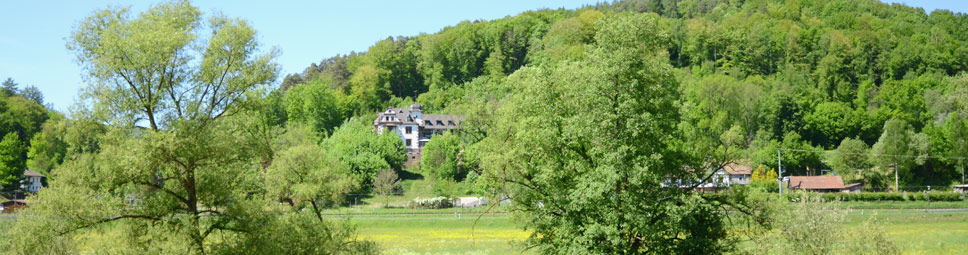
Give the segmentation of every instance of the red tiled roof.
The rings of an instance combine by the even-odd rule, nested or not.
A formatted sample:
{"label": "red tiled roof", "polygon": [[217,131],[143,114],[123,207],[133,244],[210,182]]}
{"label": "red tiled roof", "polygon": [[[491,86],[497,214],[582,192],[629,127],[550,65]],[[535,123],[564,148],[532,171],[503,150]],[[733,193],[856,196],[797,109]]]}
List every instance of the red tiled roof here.
{"label": "red tiled roof", "polygon": [[841,177],[839,176],[789,176],[789,182],[788,187],[792,188],[805,189],[813,189],[817,190],[828,189],[844,189],[845,186]]}
{"label": "red tiled roof", "polygon": [[753,169],[749,166],[734,163],[730,163],[724,167],[728,174],[733,175],[751,175]]}

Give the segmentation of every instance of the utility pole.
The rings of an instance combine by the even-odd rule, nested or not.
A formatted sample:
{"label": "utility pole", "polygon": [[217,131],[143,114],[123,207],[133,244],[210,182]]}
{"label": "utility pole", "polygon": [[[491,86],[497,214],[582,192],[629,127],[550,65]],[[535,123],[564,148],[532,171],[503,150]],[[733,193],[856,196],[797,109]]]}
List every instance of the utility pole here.
{"label": "utility pole", "polygon": [[779,194],[782,195],[783,188],[782,187],[782,164],[781,149],[778,148],[777,150],[778,154],[778,180]]}

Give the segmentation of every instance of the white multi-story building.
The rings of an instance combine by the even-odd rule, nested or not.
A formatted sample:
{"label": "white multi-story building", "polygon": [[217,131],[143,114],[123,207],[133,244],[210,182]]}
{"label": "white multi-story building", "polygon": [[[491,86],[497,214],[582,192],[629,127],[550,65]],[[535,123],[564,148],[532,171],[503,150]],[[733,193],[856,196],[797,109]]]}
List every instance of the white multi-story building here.
{"label": "white multi-story building", "polygon": [[383,130],[391,130],[395,132],[399,135],[407,150],[408,156],[408,163],[418,160],[424,145],[429,142],[432,136],[438,134],[442,134],[447,131],[459,128],[464,116],[427,114],[423,114],[421,105],[414,103],[408,108],[389,108],[383,112],[377,113],[377,117],[373,123],[373,127],[378,133],[382,134]]}
{"label": "white multi-story building", "polygon": [[39,191],[43,186],[43,179],[46,178],[43,174],[30,170],[25,170],[23,175],[25,182],[23,183],[21,188],[28,192],[35,193]]}

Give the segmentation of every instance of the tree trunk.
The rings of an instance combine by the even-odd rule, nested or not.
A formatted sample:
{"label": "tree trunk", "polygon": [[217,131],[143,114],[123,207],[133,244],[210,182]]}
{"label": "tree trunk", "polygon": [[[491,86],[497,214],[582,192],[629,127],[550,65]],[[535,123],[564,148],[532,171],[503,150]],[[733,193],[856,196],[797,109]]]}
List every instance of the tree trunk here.
{"label": "tree trunk", "polygon": [[895,192],[899,192],[899,187],[898,168],[896,159],[894,163],[895,175]]}

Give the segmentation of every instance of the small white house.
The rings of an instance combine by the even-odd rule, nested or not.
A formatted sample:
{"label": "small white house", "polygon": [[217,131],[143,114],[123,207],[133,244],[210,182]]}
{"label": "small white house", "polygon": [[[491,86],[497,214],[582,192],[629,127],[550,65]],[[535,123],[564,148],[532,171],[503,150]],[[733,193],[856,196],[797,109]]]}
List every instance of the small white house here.
{"label": "small white house", "polygon": [[43,187],[43,183],[45,176],[37,172],[30,170],[25,170],[23,175],[25,182],[20,187],[28,192],[35,193],[39,191]]}
{"label": "small white house", "polygon": [[486,200],[482,197],[460,197],[455,199],[454,205],[455,207],[468,208],[473,208],[484,205],[488,205],[487,204]]}

